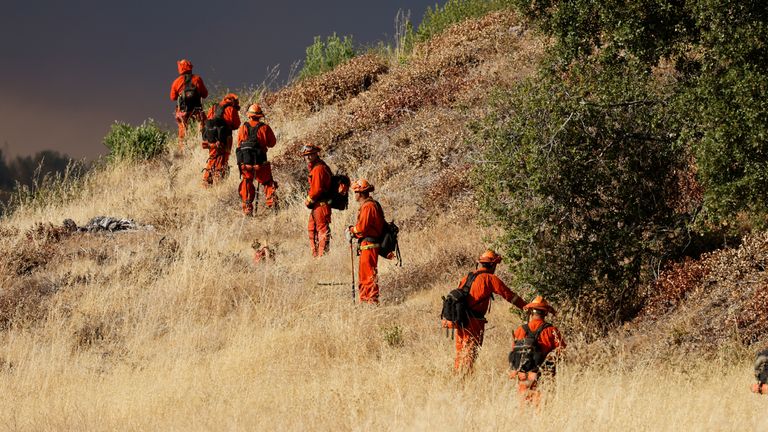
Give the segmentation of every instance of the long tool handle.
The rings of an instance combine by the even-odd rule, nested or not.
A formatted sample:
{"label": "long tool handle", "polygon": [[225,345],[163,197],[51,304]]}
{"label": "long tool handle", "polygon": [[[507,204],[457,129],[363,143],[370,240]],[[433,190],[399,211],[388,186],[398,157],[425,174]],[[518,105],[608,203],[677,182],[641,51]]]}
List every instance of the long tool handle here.
{"label": "long tool handle", "polygon": [[349,242],[350,250],[351,264],[352,286],[352,292],[353,304],[355,304],[355,278],[354,261],[354,257],[353,242],[351,241]]}

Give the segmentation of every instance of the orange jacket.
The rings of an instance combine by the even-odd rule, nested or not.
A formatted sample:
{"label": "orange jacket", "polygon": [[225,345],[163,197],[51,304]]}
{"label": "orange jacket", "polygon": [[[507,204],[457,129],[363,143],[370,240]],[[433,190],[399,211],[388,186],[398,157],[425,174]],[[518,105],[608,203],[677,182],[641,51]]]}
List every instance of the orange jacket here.
{"label": "orange jacket", "polygon": [[[230,130],[237,130],[241,123],[238,112],[231,104],[224,109],[223,118]],[[210,109],[207,116],[208,119],[212,119],[214,117],[216,108],[218,106],[225,106],[221,101],[218,105],[213,105]]]}
{"label": "orange jacket", "polygon": [[[550,326],[542,331],[537,342],[539,345],[543,354],[546,355],[555,349],[560,350],[566,347],[566,344],[559,330],[554,326]],[[528,321],[528,326],[531,332],[535,333],[537,329],[545,323],[543,320],[537,317],[533,317]],[[521,340],[527,337],[522,325],[515,330],[514,335],[514,340]]]}
{"label": "orange jacket", "polygon": [[332,174],[329,167],[319,158],[315,163],[308,166],[309,170],[309,174],[308,179],[310,187],[307,199],[312,204],[324,199],[328,199],[327,195],[330,191]]}
{"label": "orange jacket", "polygon": [[[268,148],[273,148],[276,144],[276,138],[270,126],[264,123],[264,126],[259,127],[257,134],[257,140],[266,154]],[[241,143],[248,140],[248,129],[245,123],[239,128],[237,137],[238,141],[237,147],[239,148]],[[246,123],[252,127],[257,126],[260,122],[256,120],[249,119]]]}
{"label": "orange jacket", "polygon": [[383,213],[380,208],[380,206],[375,200],[368,198],[361,205],[357,218],[356,225],[351,229],[356,238],[380,238],[383,232],[385,222]]}
{"label": "orange jacket", "polygon": [[[183,74],[181,74],[172,82],[170,92],[170,98],[172,101],[176,101],[179,95],[184,89],[184,83],[185,79]],[[208,95],[208,91],[204,84],[202,79],[197,75],[193,74],[191,80],[192,84],[197,88],[198,92],[202,98],[206,98]]]}
{"label": "orange jacket", "polygon": [[[506,300],[521,309],[528,303],[513,292],[496,276],[488,272],[487,269],[481,268],[473,272],[477,275],[470,289],[467,301],[468,308],[477,314],[484,315],[489,310],[491,296],[494,292]],[[462,288],[468,276],[464,276],[459,284],[458,288]]]}

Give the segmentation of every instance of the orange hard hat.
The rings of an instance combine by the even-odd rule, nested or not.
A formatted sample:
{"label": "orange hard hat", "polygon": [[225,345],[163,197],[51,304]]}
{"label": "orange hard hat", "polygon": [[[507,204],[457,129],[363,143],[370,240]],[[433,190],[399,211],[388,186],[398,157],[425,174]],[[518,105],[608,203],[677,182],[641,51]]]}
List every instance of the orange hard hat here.
{"label": "orange hard hat", "polygon": [[255,118],[264,117],[264,114],[259,104],[253,104],[251,105],[250,105],[246,113],[248,117],[253,117]]}
{"label": "orange hard hat", "polygon": [[182,59],[177,61],[177,65],[178,73],[181,74],[189,72],[191,72],[193,67],[192,63],[188,60],[186,59]]}
{"label": "orange hard hat", "polygon": [[547,301],[540,295],[539,295],[531,302],[527,304],[523,307],[523,310],[535,310],[542,311],[554,314],[556,313],[555,309],[551,307]]}
{"label": "orange hard hat", "polygon": [[302,157],[310,154],[316,154],[320,152],[321,151],[320,147],[317,146],[313,144],[305,144],[302,149],[301,153]]}
{"label": "orange hard hat", "polygon": [[488,249],[478,258],[477,263],[490,263],[497,264],[502,261],[502,257],[494,251],[490,249]]}
{"label": "orange hard hat", "polygon": [[375,187],[366,180],[361,178],[357,180],[351,185],[351,189],[356,193],[367,192],[371,192],[375,190]]}
{"label": "orange hard hat", "polygon": [[238,96],[236,94],[232,93],[227,93],[222,100],[224,102],[229,102],[227,101],[234,102],[238,102],[239,100]]}

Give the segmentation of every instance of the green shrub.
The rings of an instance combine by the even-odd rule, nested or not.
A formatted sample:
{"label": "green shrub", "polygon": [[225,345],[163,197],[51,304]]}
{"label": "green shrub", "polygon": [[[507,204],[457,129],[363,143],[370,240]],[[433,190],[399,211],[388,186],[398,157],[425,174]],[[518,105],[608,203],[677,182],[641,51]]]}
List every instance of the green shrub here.
{"label": "green shrub", "polygon": [[511,269],[517,283],[526,284],[552,300],[577,304],[583,312],[600,310],[602,319],[609,311],[618,320],[630,318],[642,301],[639,289],[680,241],[686,215],[675,212],[670,199],[677,195],[678,180],[676,173],[684,170],[688,154],[676,144],[679,121],[670,108],[668,88],[658,87],[640,64],[617,61],[610,65],[582,64],[571,67],[566,78],[544,71],[537,77],[509,92],[494,95],[491,115],[473,127],[475,145],[487,149],[476,169],[475,176],[481,208],[492,222],[502,227],[504,232],[498,242],[513,262]]}
{"label": "green shrub", "polygon": [[572,64],[594,57],[609,61],[613,57],[635,58],[648,70],[661,65],[673,67],[677,98],[677,114],[684,119],[679,140],[694,149],[699,180],[704,188],[704,217],[711,222],[733,222],[745,215],[758,226],[765,226],[768,212],[768,126],[768,27],[768,10],[763,3],[732,0],[697,0],[686,2],[666,0],[643,0],[621,3],[587,0],[563,2],[555,0],[515,0],[518,9],[555,40],[552,52],[563,71]]}
{"label": "green shrub", "polygon": [[169,137],[168,133],[164,131],[151,119],[143,122],[140,126],[134,127],[128,124],[121,122],[116,122],[112,126],[110,131],[105,137],[103,141],[104,145],[109,149],[108,159],[113,162],[123,160],[148,160],[162,153],[166,148]]}
{"label": "green shrub", "polygon": [[338,65],[352,58],[356,55],[351,35],[340,38],[334,33],[323,42],[320,36],[316,36],[312,45],[306,47],[306,57],[302,69],[299,74],[299,79],[305,79],[332,70]]}

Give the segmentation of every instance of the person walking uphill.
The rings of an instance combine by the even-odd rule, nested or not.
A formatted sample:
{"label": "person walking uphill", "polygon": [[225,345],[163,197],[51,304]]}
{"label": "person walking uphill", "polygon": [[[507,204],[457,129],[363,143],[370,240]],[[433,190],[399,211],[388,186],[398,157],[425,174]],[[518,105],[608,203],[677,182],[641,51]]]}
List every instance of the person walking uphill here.
{"label": "person walking uphill", "polygon": [[463,370],[470,373],[483,342],[483,335],[486,322],[485,315],[489,311],[492,294],[497,294],[520,309],[527,305],[523,299],[509,289],[495,274],[496,266],[502,261],[502,257],[489,248],[477,260],[479,268],[462,279],[459,285],[460,290],[468,282],[468,278],[473,278],[469,282],[469,290],[466,299],[466,308],[469,315],[467,325],[456,329],[456,339],[455,343],[456,353],[454,367],[456,371]]}
{"label": "person walking uphill", "polygon": [[177,61],[177,68],[179,75],[171,84],[170,95],[170,99],[177,103],[175,114],[175,118],[178,125],[178,139],[179,149],[183,151],[185,137],[188,124],[191,119],[197,120],[202,133],[205,116],[203,113],[202,100],[208,97],[208,91],[201,77],[192,73],[193,64],[185,59]]}
{"label": "person walking uphill", "polygon": [[253,215],[254,208],[253,204],[256,197],[256,190],[254,186],[254,179],[264,186],[265,198],[265,204],[270,208],[275,208],[275,199],[274,195],[277,185],[272,176],[271,164],[267,160],[268,149],[274,147],[276,143],[276,138],[270,126],[263,122],[264,114],[259,104],[254,104],[249,107],[247,114],[248,120],[238,129],[237,161],[241,177],[241,182],[239,188],[239,193],[242,200],[242,208],[245,215],[249,216]]}
{"label": "person walking uphill", "polygon": [[330,169],[319,156],[321,149],[313,144],[308,144],[303,147],[301,154],[307,160],[309,173],[308,177],[309,185],[309,191],[304,203],[311,211],[308,226],[308,231],[312,255],[316,257],[322,256],[329,250],[330,238],[331,208],[328,201],[331,189],[332,174]]}
{"label": "person walking uphill", "polygon": [[379,304],[379,292],[377,268],[381,237],[384,233],[385,219],[381,205],[370,197],[370,193],[375,190],[374,186],[364,179],[359,179],[352,184],[351,188],[355,194],[355,200],[361,204],[355,225],[348,228],[351,235],[359,241],[358,250],[359,254],[358,289],[360,302]]}
{"label": "person walking uphill", "polygon": [[217,104],[210,108],[204,127],[202,147],[209,150],[209,157],[203,173],[203,184],[206,186],[227,176],[228,169],[228,162],[232,146],[232,131],[237,130],[241,123],[238,113],[240,109],[238,96],[230,92]]}
{"label": "person walking uphill", "polygon": [[518,381],[518,394],[523,397],[522,401],[529,402],[537,406],[541,397],[537,387],[541,370],[545,370],[554,376],[555,372],[555,365],[554,361],[567,345],[560,332],[556,327],[545,321],[546,315],[550,313],[554,315],[556,311],[541,296],[537,296],[532,302],[525,305],[523,309],[529,312],[529,318],[527,323],[522,325],[515,330],[512,350],[509,355],[510,369],[510,378]]}

